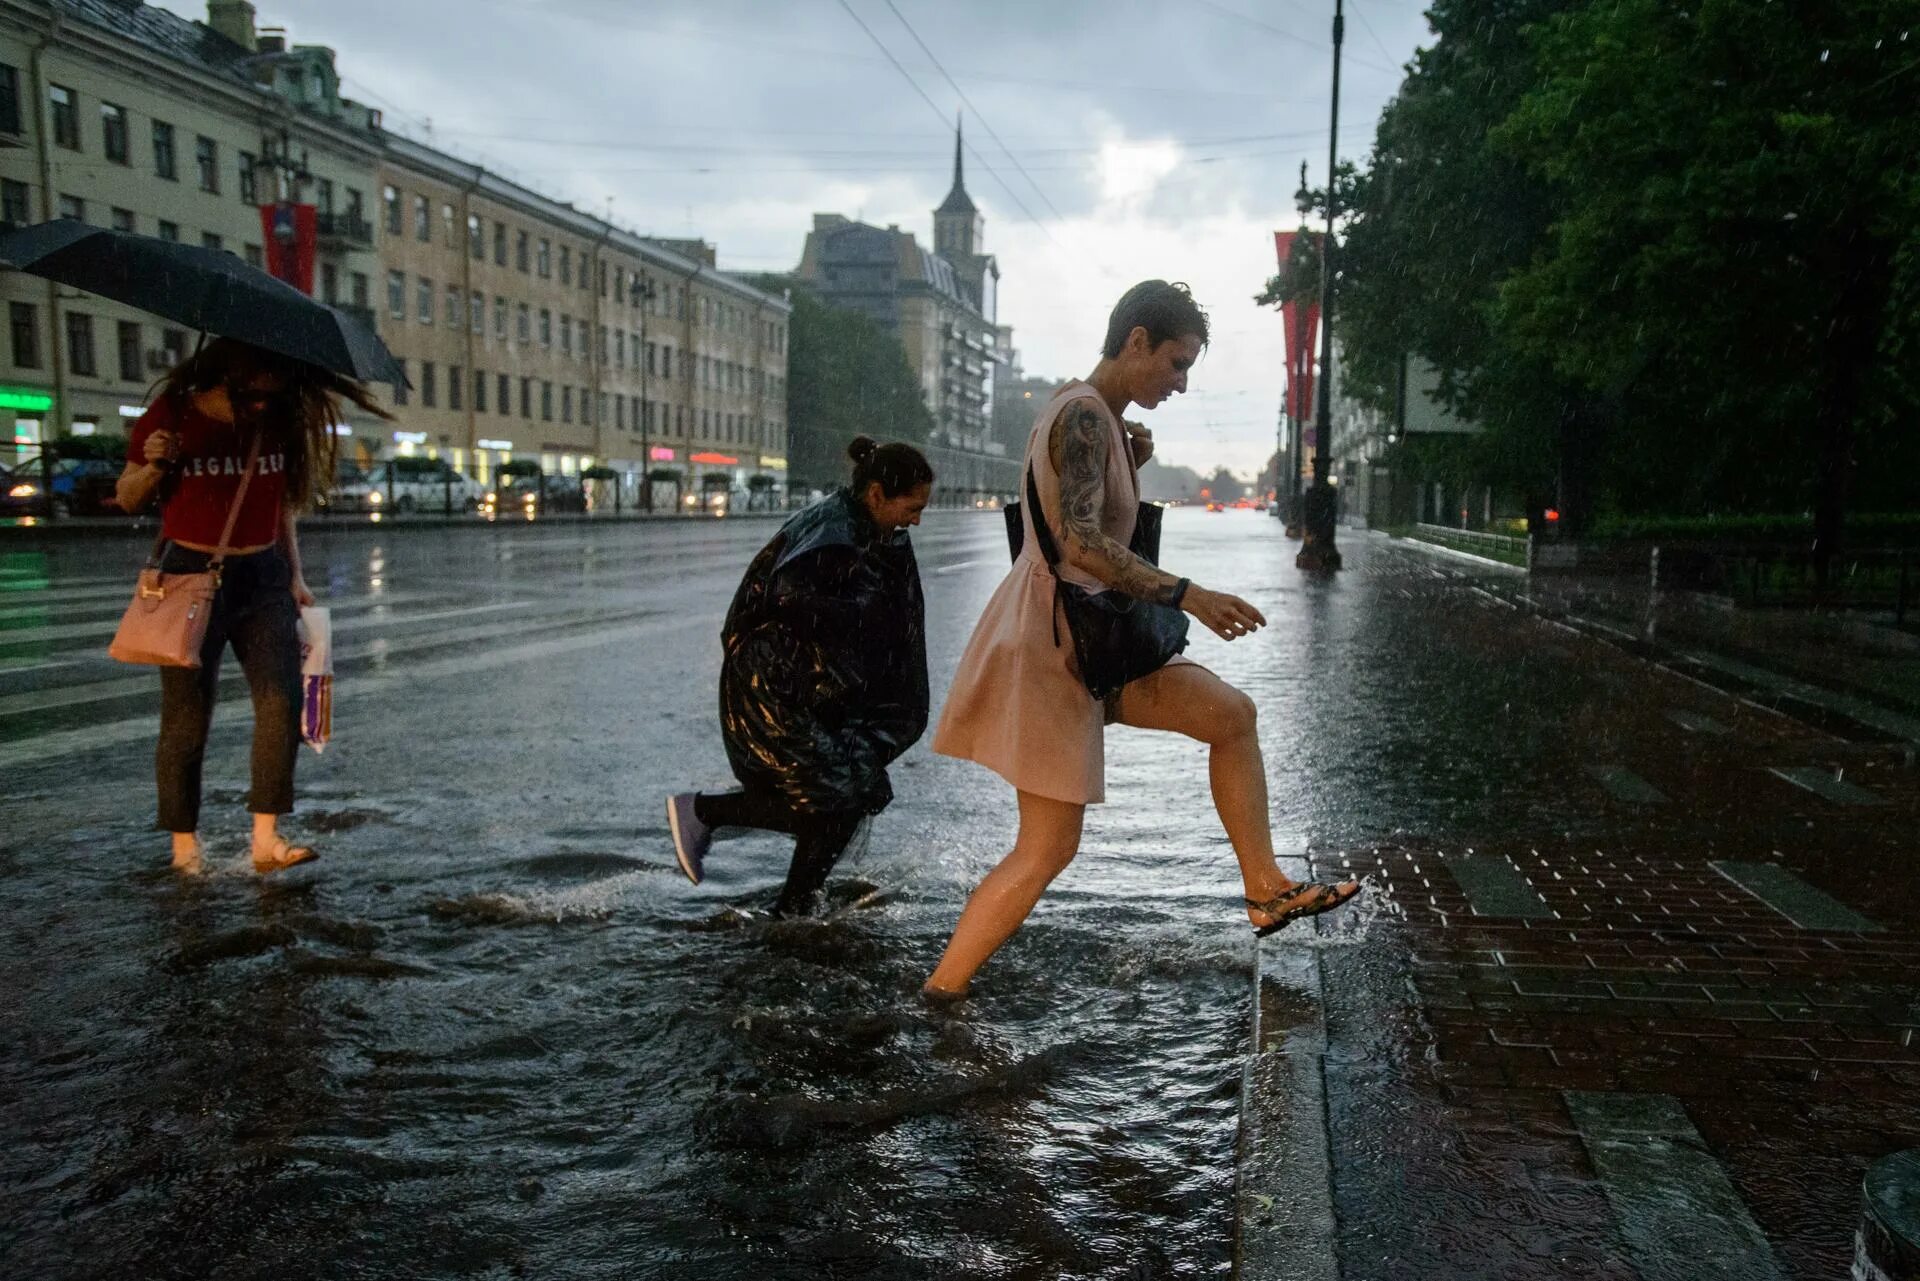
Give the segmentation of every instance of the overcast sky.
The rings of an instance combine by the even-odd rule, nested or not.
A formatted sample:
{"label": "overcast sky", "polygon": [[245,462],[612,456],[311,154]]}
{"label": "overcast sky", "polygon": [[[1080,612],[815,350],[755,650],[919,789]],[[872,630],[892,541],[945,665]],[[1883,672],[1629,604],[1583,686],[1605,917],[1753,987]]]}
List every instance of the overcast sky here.
{"label": "overcast sky", "polygon": [[[1167,462],[1254,472],[1271,452],[1283,376],[1279,316],[1250,302],[1275,266],[1271,231],[1298,223],[1292,197],[1303,159],[1325,181],[1332,0],[689,0],[256,0],[261,25],[286,25],[294,43],[332,45],[347,95],[383,109],[387,124],[544,191],[648,234],[701,237],[716,245],[723,269],[791,270],[816,210],[898,225],[931,244],[931,211],[949,188],[954,115],[966,117],[968,190],[986,218],[985,245],[1002,267],[999,322],[1011,325],[1027,372],[1063,378],[1090,371],[1110,306],[1129,283],[1152,276],[1188,281],[1213,318],[1213,347],[1193,373],[1190,393],[1148,416]],[[1415,47],[1429,39],[1420,0],[1349,0],[1342,77],[1342,157],[1364,158],[1375,122]],[[165,0],[175,12],[205,20],[205,4]]]}

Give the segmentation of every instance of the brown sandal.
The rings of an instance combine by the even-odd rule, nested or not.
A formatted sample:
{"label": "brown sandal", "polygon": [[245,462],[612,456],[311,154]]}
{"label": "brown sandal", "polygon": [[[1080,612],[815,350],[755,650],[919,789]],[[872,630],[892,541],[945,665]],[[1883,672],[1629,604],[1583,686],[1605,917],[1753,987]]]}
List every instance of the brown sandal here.
{"label": "brown sandal", "polygon": [[315,850],[310,847],[295,845],[283,838],[278,838],[271,857],[264,860],[256,852],[252,857],[252,866],[257,873],[264,875],[283,870],[316,860],[319,856]]}
{"label": "brown sandal", "polygon": [[1355,896],[1361,888],[1358,882],[1328,884],[1308,882],[1298,885],[1266,901],[1244,900],[1249,909],[1274,918],[1270,924],[1255,929],[1256,938],[1263,938],[1281,929],[1294,920],[1323,913],[1339,907]]}

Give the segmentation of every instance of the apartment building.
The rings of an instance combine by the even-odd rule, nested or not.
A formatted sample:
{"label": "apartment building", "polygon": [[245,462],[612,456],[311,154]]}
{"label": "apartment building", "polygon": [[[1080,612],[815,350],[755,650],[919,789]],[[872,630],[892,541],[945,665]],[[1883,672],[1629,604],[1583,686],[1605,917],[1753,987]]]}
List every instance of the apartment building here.
{"label": "apartment building", "polygon": [[550,473],[573,474],[595,463],[620,472],[631,495],[648,471],[678,478],[656,501],[689,497],[707,487],[744,487],[757,475],[785,484],[788,302],[720,272],[707,245],[649,240],[422,144],[391,136],[384,140],[377,207],[381,253],[378,329],[407,369],[413,388],[396,394],[400,451],[433,454],[485,481],[510,458],[535,458]]}
{"label": "apartment building", "polygon": [[[261,264],[265,251],[259,206],[283,198],[315,202],[321,213],[315,289],[344,304],[369,304],[379,263],[364,210],[372,195],[380,149],[377,114],[340,99],[330,50],[289,47],[283,32],[254,30],[251,6],[236,0],[214,0],[204,26],[151,6],[100,0],[0,0],[0,221],[12,227],[63,217],[223,249]],[[0,300],[8,336],[0,350],[0,458],[61,433],[118,432],[121,419],[137,415],[154,380],[192,348],[197,336],[143,313],[18,273],[0,271]]]}

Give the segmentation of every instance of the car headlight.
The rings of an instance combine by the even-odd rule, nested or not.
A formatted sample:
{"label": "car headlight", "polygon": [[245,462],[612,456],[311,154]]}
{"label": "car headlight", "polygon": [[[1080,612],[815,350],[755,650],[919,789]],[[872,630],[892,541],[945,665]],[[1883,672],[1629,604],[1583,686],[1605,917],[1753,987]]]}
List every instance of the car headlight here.
{"label": "car headlight", "polygon": [[15,498],[25,498],[33,496],[39,492],[38,486],[28,483],[22,483],[14,486],[9,490],[9,496]]}
{"label": "car headlight", "polygon": [[384,495],[378,491],[370,491],[368,495],[368,502],[373,505],[378,505],[384,502]]}

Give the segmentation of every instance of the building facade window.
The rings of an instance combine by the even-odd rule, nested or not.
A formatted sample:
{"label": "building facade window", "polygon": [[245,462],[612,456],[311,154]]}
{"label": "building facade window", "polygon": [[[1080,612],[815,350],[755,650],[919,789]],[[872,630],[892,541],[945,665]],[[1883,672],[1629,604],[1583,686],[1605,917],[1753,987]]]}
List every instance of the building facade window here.
{"label": "building facade window", "polygon": [[519,303],[516,310],[516,338],[521,343],[527,343],[531,341],[531,314],[530,305],[526,303]]}
{"label": "building facade window", "polygon": [[493,258],[495,265],[502,267],[507,266],[507,229],[504,223],[495,222],[493,229]]}
{"label": "building facade window", "polygon": [[238,193],[241,203],[252,205],[258,203],[258,186],[255,167],[255,156],[246,152],[238,152]]}
{"label": "building facade window", "polygon": [[389,270],[387,288],[388,298],[388,309],[391,319],[404,320],[406,315],[405,289],[406,285],[405,274],[398,270]]}
{"label": "building facade window", "polygon": [[469,328],[474,335],[483,335],[485,328],[485,298],[477,291],[469,295],[468,303],[469,309]]}
{"label": "building facade window", "polygon": [[218,195],[219,188],[218,147],[214,139],[197,135],[195,151],[199,190]]}
{"label": "building facade window", "polygon": [[538,243],[536,266],[536,273],[540,279],[551,278],[551,242],[543,236]]}
{"label": "building facade window", "polygon": [[497,412],[503,416],[511,414],[511,380],[509,375],[502,373],[497,375],[496,384],[496,402]]}
{"label": "building facade window", "polygon": [[64,194],[59,197],[58,208],[60,217],[84,222],[86,220],[84,199]]}
{"label": "building facade window", "polygon": [[562,245],[559,252],[559,276],[560,282],[563,286],[571,284],[571,267],[572,253],[570,247]]}
{"label": "building facade window", "polygon": [[401,194],[395,187],[388,185],[383,188],[382,194],[386,233],[396,236],[402,234]]}
{"label": "building facade window", "polygon": [[467,220],[469,255],[475,261],[485,260],[485,240],[482,221],[477,215],[469,215]]}
{"label": "building facade window", "polygon": [[444,321],[449,328],[458,329],[463,320],[463,302],[460,287],[453,285],[448,285],[445,290],[444,301]]}
{"label": "building facade window", "polygon": [[77,96],[71,88],[51,83],[48,88],[53,139],[57,145],[70,150],[79,150],[81,146],[79,127]]}
{"label": "building facade window", "polygon": [[463,410],[464,388],[464,368],[458,365],[450,365],[448,370],[447,387],[447,401],[449,410]]}
{"label": "building facade window", "polygon": [[202,247],[214,251],[222,251],[224,247],[223,238],[218,234],[210,232],[202,233],[201,241]]}
{"label": "building facade window", "polygon": [[473,376],[473,407],[476,413],[484,413],[487,409],[487,375],[485,371],[475,370]]}
{"label": "building facade window", "polygon": [[541,421],[551,422],[553,418],[553,385],[551,381],[541,380]]}
{"label": "building facade window", "polygon": [[340,301],[338,293],[339,277],[337,265],[330,263],[323,263],[320,268],[321,298],[329,304],[335,304]]}
{"label": "building facade window", "polygon": [[94,349],[92,317],[85,313],[70,311],[65,313],[69,366],[74,375],[94,377],[97,371]]}
{"label": "building facade window", "polygon": [[502,296],[496,296],[494,303],[493,316],[493,332],[496,339],[504,342],[508,336],[508,301]]}
{"label": "building facade window", "polygon": [[129,118],[125,107],[103,102],[100,108],[103,150],[107,161],[122,165],[131,164]]}
{"label": "building facade window", "polygon": [[434,362],[422,360],[420,370],[419,388],[422,407],[437,408],[438,395],[437,390],[436,367]]}
{"label": "building facade window", "polygon": [[533,381],[530,377],[522,377],[520,381],[520,416],[524,419],[532,419],[532,394],[531,390]]}
{"label": "building facade window", "polygon": [[350,301],[352,305],[362,308],[370,308],[369,288],[370,284],[368,274],[361,272],[351,272],[350,277]]}
{"label": "building facade window", "polygon": [[12,365],[22,369],[37,369],[42,365],[39,352],[36,307],[32,304],[12,301],[9,305],[11,352]]}
{"label": "building facade window", "polygon": [[442,215],[442,247],[452,248],[454,243],[455,212],[451,204],[443,203],[441,211]]}
{"label": "building facade window", "polygon": [[143,356],[143,328],[138,322],[120,321],[117,325],[119,376],[121,380],[138,383],[144,381]]}
{"label": "building facade window", "polygon": [[431,243],[431,203],[425,195],[415,195],[413,205],[414,238],[421,243]]}
{"label": "building facade window", "polygon": [[561,421],[565,423],[571,423],[573,419],[573,390],[571,386],[563,386],[561,390]]}
{"label": "building facade window", "polygon": [[427,277],[416,277],[416,317],[420,324],[432,325],[434,317],[434,289],[432,283]]}
{"label": "building facade window", "polygon": [[156,177],[171,181],[177,181],[177,156],[175,144],[175,131],[171,124],[156,120],[152,122],[151,133]]}
{"label": "building facade window", "polygon": [[137,228],[136,214],[131,210],[116,207],[111,210],[111,224],[115,230],[130,233],[136,232]]}
{"label": "building facade window", "polygon": [[18,69],[10,64],[0,64],[0,131],[17,135],[23,131],[20,104],[20,78]]}
{"label": "building facade window", "polygon": [[177,242],[181,240],[181,232],[179,224],[165,220],[159,220],[156,225],[156,233],[158,238],[164,241]]}
{"label": "building facade window", "polygon": [[323,215],[330,215],[335,212],[335,185],[331,179],[320,178],[316,180],[316,192],[315,203],[317,212]]}
{"label": "building facade window", "polygon": [[29,188],[25,183],[10,179],[0,180],[0,218],[10,224],[23,225],[31,221],[29,209]]}
{"label": "building facade window", "polygon": [[572,348],[572,321],[570,316],[563,314],[560,319],[560,348],[563,354],[571,354]]}
{"label": "building facade window", "polygon": [[529,272],[530,236],[526,230],[517,232],[515,244],[515,267],[523,273]]}
{"label": "building facade window", "polygon": [[265,264],[263,247],[260,245],[248,243],[243,245],[243,258],[250,266],[264,270]]}
{"label": "building facade window", "polygon": [[539,338],[542,348],[551,348],[553,336],[552,329],[552,314],[550,309],[542,308],[539,313]]}
{"label": "building facade window", "polygon": [[401,407],[409,404],[410,394],[408,384],[409,378],[406,367],[408,362],[405,358],[398,358],[398,362],[402,376],[401,380],[394,383],[392,393],[392,404],[396,407]]}

